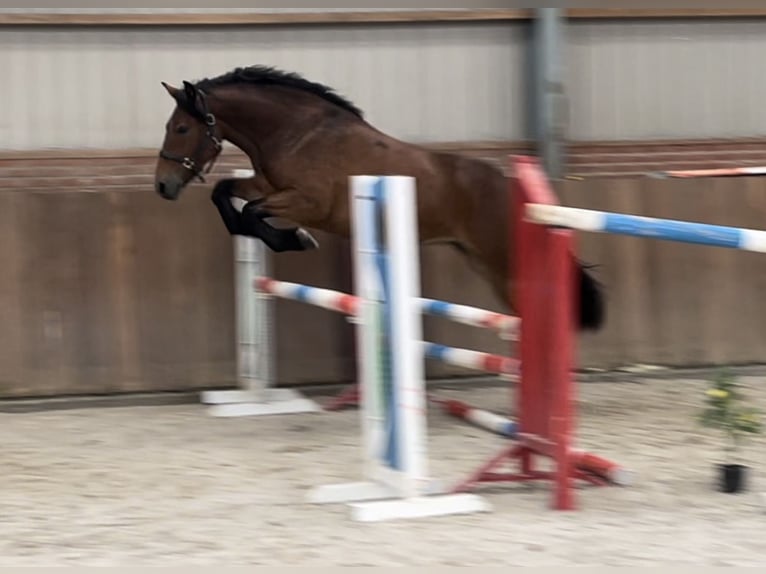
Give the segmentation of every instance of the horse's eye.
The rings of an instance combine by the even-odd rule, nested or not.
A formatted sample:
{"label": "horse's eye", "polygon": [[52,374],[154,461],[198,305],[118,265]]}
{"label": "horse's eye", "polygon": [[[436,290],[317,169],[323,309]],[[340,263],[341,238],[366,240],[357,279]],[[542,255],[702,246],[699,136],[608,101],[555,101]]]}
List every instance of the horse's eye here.
{"label": "horse's eye", "polygon": [[186,124],[181,124],[177,126],[175,131],[179,134],[184,134],[188,132],[189,128]]}

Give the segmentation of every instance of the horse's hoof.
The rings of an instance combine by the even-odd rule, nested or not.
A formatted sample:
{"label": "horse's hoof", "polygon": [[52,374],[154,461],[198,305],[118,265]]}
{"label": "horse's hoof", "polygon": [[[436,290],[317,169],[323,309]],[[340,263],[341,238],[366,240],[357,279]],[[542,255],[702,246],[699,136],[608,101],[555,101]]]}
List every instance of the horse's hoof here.
{"label": "horse's hoof", "polygon": [[319,248],[319,244],[317,240],[306,230],[302,228],[298,228],[296,231],[296,234],[299,239],[300,243],[304,250],[313,250]]}
{"label": "horse's hoof", "polygon": [[246,205],[248,204],[248,201],[239,197],[235,196],[230,196],[229,200],[232,206],[237,211],[241,213]]}

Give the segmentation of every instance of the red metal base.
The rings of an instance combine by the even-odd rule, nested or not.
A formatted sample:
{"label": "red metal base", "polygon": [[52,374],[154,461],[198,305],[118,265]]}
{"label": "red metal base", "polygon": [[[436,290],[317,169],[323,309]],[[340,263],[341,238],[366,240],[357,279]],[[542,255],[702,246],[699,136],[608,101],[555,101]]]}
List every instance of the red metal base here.
{"label": "red metal base", "polygon": [[[582,468],[578,466],[579,453],[571,452],[569,458],[571,462],[569,471],[565,474],[555,471],[534,470],[534,457],[547,455],[520,443],[505,448],[479,468],[467,478],[453,487],[452,492],[466,492],[474,489],[479,485],[485,483],[520,482],[539,480],[549,480],[554,482],[553,508],[557,510],[574,510],[575,506],[572,494],[570,482],[574,480],[581,480],[597,486],[606,486],[610,484],[609,480],[588,469]],[[519,471],[499,470],[506,465],[516,463],[521,467]]]}
{"label": "red metal base", "polygon": [[[515,247],[510,263],[518,271],[510,285],[509,301],[513,301],[522,320],[520,338],[521,377],[513,408],[519,414],[517,439],[454,488],[455,492],[465,491],[483,483],[513,482],[537,480],[552,480],[553,509],[570,510],[575,508],[573,481],[581,480],[597,485],[625,483],[624,469],[608,460],[573,448],[575,405],[573,366],[576,362],[575,341],[580,300],[577,257],[572,230],[551,228],[528,221],[524,216],[527,204],[559,205],[558,199],[536,159],[529,157],[514,157],[511,162],[509,215],[513,225],[509,226],[509,244]],[[345,389],[325,409],[336,410],[359,403],[359,388],[355,385]],[[536,468],[540,456],[553,463],[551,472]],[[510,463],[518,468],[512,471],[503,468]]]}
{"label": "red metal base", "polygon": [[359,388],[359,384],[352,384],[341,391],[329,404],[324,407],[324,410],[329,411],[335,411],[351,406],[358,407],[360,398]]}

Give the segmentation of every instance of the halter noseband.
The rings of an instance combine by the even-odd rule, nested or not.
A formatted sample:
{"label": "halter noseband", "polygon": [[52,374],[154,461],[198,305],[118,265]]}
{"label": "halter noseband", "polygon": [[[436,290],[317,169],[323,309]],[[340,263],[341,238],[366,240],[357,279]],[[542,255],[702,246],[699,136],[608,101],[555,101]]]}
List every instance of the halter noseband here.
{"label": "halter noseband", "polygon": [[[216,119],[214,115],[210,113],[207,104],[206,95],[202,90],[198,90],[202,106],[201,114],[201,120],[206,124],[206,135],[208,139],[212,140],[216,148],[216,152],[213,158],[208,162],[207,166],[198,166],[196,162],[193,158],[188,156],[182,157],[167,153],[163,149],[159,151],[159,156],[165,159],[179,163],[186,169],[192,172],[194,177],[198,178],[201,182],[205,182],[202,172],[206,174],[210,172],[222,150],[222,141],[215,133]],[[200,142],[195,151],[194,155],[202,151],[202,147],[205,141],[204,137]]]}

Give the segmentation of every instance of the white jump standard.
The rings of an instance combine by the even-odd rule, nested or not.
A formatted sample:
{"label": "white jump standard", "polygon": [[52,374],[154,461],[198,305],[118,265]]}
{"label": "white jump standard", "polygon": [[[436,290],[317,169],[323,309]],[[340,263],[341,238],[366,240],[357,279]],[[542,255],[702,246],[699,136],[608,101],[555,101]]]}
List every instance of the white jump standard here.
{"label": "white jump standard", "polygon": [[[257,416],[312,412],[322,411],[318,404],[292,389],[273,387],[274,375],[274,357],[269,340],[272,336],[271,319],[272,307],[269,301],[269,294],[254,291],[252,284],[255,277],[270,274],[266,250],[261,240],[245,236],[234,236],[235,266],[235,287],[237,344],[237,373],[239,389],[206,391],[201,394],[201,402],[210,406],[207,410],[210,415],[220,417]],[[234,176],[242,178],[252,177],[253,170],[234,170]],[[240,212],[245,202],[235,197],[233,203]]]}
{"label": "white jump standard", "polygon": [[[367,481],[317,487],[309,494],[309,501],[317,503],[350,502],[353,519],[366,522],[400,518],[410,518],[489,511],[491,507],[482,497],[467,493],[440,495],[444,488],[429,476],[426,437],[427,427],[421,318],[419,261],[417,257],[417,225],[414,178],[400,176],[380,178],[367,176],[351,177],[350,198],[353,209],[354,277],[358,302],[356,332],[360,364],[361,407],[360,412],[363,434],[363,472]],[[379,228],[378,219],[383,218],[385,230]]]}

